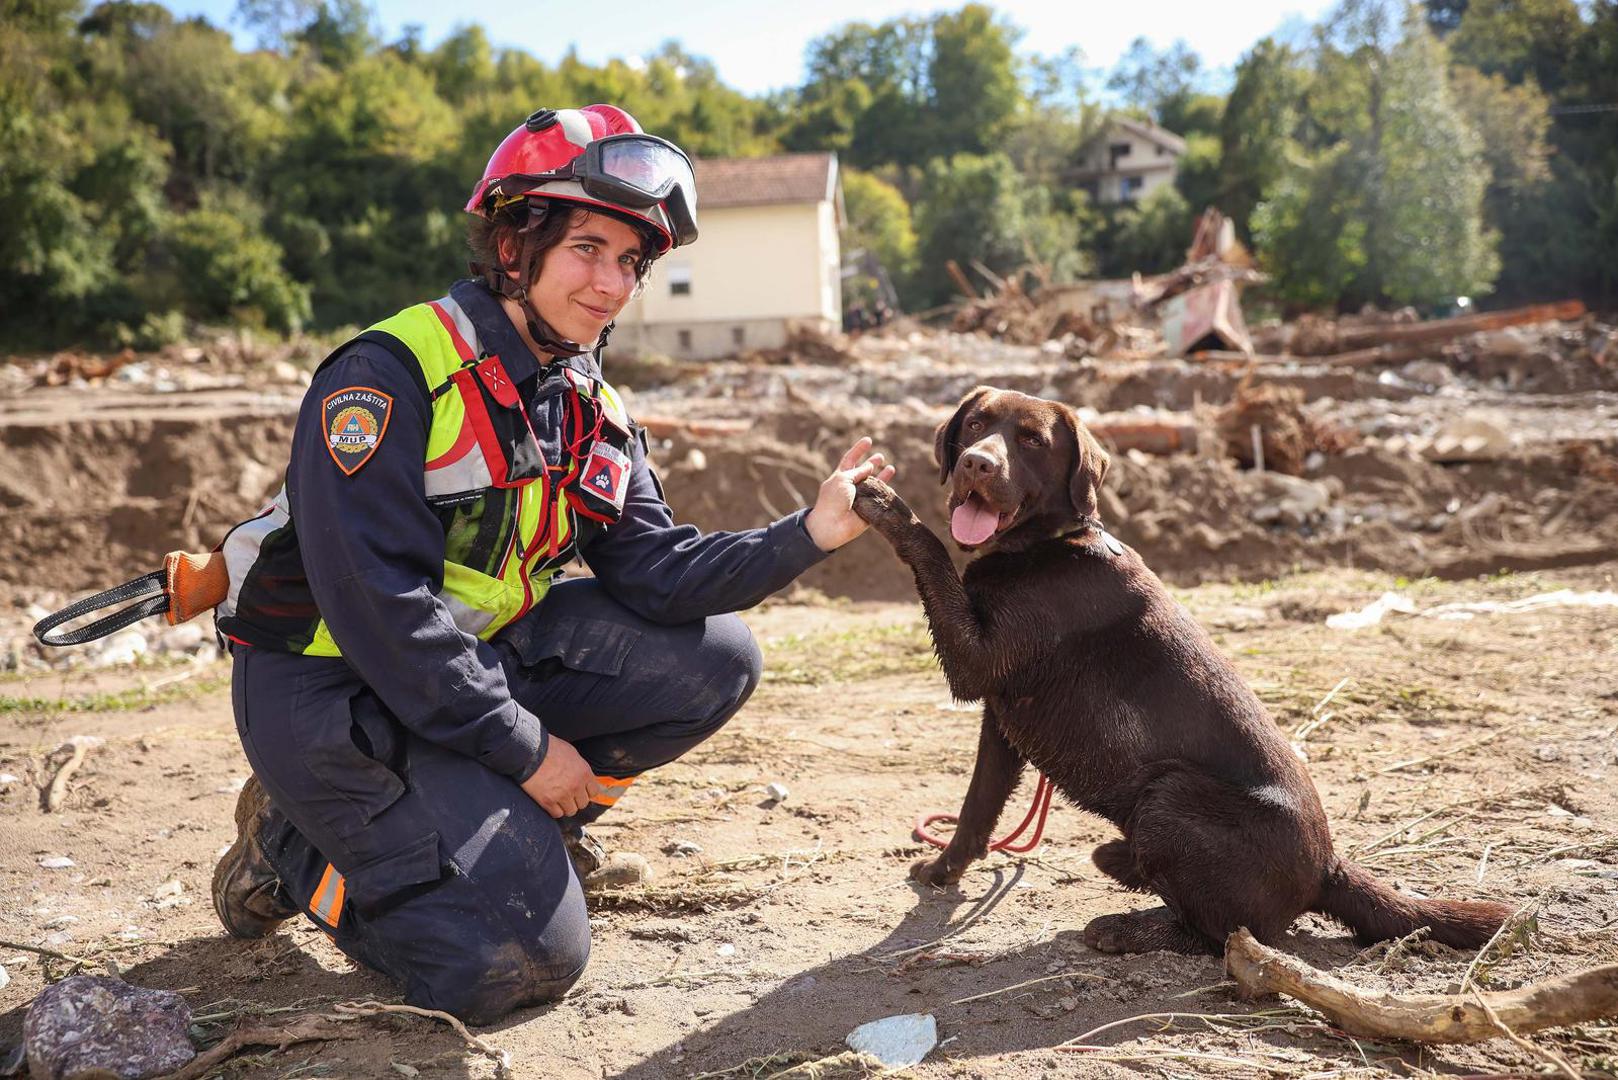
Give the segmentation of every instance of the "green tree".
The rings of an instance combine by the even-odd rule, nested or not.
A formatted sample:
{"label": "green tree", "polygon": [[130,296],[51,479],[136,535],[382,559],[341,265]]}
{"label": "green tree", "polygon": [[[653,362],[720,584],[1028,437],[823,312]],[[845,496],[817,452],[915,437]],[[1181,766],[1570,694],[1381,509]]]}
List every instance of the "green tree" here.
{"label": "green tree", "polygon": [[842,174],[845,220],[842,237],[845,260],[856,251],[868,251],[884,269],[895,288],[905,288],[915,265],[917,238],[909,205],[898,188],[874,175],[853,169],[844,169]]}
{"label": "green tree", "polygon": [[452,104],[463,102],[474,93],[489,86],[494,80],[495,73],[493,51],[486,33],[480,25],[464,25],[456,28],[427,58],[427,64],[433,75],[438,94]]}
{"label": "green tree", "polygon": [[[1197,212],[1222,202],[1221,173],[1221,141],[1216,135],[1196,132],[1186,138],[1187,150],[1179,161],[1175,184],[1182,199],[1192,211]],[[1184,239],[1189,241],[1189,230]]]}
{"label": "green tree", "polygon": [[198,20],[176,23],[167,10],[152,4],[115,1],[98,5],[79,26],[87,58],[88,77],[99,85],[116,88],[138,119],[149,125],[172,149],[172,173],[168,181],[170,198],[194,204],[201,188],[222,179],[245,184],[255,178],[260,162],[275,154],[286,134],[289,71],[269,56],[243,56],[235,51],[229,35]]}
{"label": "green tree", "polygon": [[928,66],[929,108],[935,155],[945,156],[957,153],[983,153],[999,149],[1006,126],[1022,105],[1023,99],[1013,49],[1021,33],[1009,23],[995,18],[990,7],[970,2],[958,12],[938,15],[933,19],[931,59]]}
{"label": "green tree", "polygon": [[1221,119],[1217,202],[1245,235],[1250,235],[1249,218],[1262,196],[1280,180],[1296,157],[1292,142],[1299,125],[1299,106],[1309,76],[1292,50],[1267,37],[1255,44],[1237,65],[1234,83]]}
{"label": "green tree", "polygon": [[282,331],[298,331],[308,319],[310,312],[309,287],[296,282],[283,270],[281,248],[254,227],[241,205],[230,207],[205,206],[177,218],[164,236],[164,244],[174,265],[175,275],[191,315],[204,318],[229,318],[257,322]]}
{"label": "green tree", "polygon": [[1489,74],[1498,74],[1514,85],[1530,77],[1549,92],[1556,93],[1564,84],[1569,56],[1573,53],[1585,27],[1575,0],[1470,0],[1455,30],[1446,40],[1455,60]]}
{"label": "green tree", "polygon": [[1162,185],[1137,202],[1116,212],[1106,247],[1107,261],[1102,270],[1110,276],[1127,276],[1136,271],[1146,274],[1167,272],[1182,264],[1192,235],[1194,208],[1174,185]]}
{"label": "green tree", "polygon": [[89,61],[73,24],[74,5],[47,1],[8,5],[0,27],[0,221],[0,305],[8,314],[2,331],[11,343],[30,345],[109,337],[118,324],[139,315],[138,290],[148,248],[164,213],[163,187],[170,148],[134,115],[115,89],[88,79]]}
{"label": "green tree", "polygon": [[1377,102],[1382,114],[1372,118],[1379,130],[1373,144],[1380,156],[1370,191],[1368,246],[1370,286],[1395,303],[1433,302],[1457,294],[1475,295],[1489,291],[1499,269],[1495,238],[1485,226],[1482,203],[1488,176],[1477,135],[1458,110],[1450,93],[1444,51],[1422,22],[1413,17],[1406,21],[1402,38],[1388,56],[1386,89]]}
{"label": "green tree", "polygon": [[956,12],[893,20],[877,25],[850,23],[810,43],[806,59],[808,77],[797,98],[807,115],[787,132],[789,144],[804,149],[845,149],[851,162],[866,167],[892,164],[920,165],[936,157],[997,149],[1024,101],[1014,47],[1020,32],[981,4],[969,3]]}
{"label": "green tree", "polygon": [[955,293],[944,264],[951,259],[964,266],[976,258],[998,274],[1010,274],[1034,259],[1049,267],[1058,278],[1070,276],[1081,267],[1079,222],[1070,208],[1060,206],[1048,189],[1025,183],[1006,154],[982,155],[959,154],[949,159],[935,159],[926,166],[915,206],[918,267],[907,302],[912,306],[928,306],[943,302]]}
{"label": "green tree", "polygon": [[1194,130],[1217,131],[1218,100],[1197,91],[1202,78],[1201,58],[1182,40],[1161,51],[1155,50],[1145,37],[1137,37],[1109,75],[1106,87],[1118,94],[1125,103],[1148,114],[1161,125],[1182,135]]}
{"label": "green tree", "polygon": [[[1498,271],[1495,236],[1484,226],[1483,197],[1487,176],[1476,134],[1457,109],[1450,92],[1444,50],[1414,11],[1405,16],[1401,28],[1394,6],[1381,0],[1346,0],[1323,28],[1313,100],[1322,104],[1316,136],[1326,141],[1313,165],[1279,182],[1270,197],[1276,204],[1255,218],[1254,231],[1277,279],[1277,292],[1291,299],[1314,303],[1334,292],[1344,305],[1372,301],[1427,304],[1458,294],[1478,295],[1488,290]],[[1310,246],[1325,238],[1336,226],[1341,237],[1310,264]]]}
{"label": "green tree", "polygon": [[1334,307],[1365,299],[1361,279],[1366,265],[1364,208],[1356,185],[1362,164],[1346,143],[1318,153],[1307,165],[1287,171],[1275,182],[1253,212],[1250,226],[1265,268],[1271,276],[1270,291],[1292,304],[1305,307]]}

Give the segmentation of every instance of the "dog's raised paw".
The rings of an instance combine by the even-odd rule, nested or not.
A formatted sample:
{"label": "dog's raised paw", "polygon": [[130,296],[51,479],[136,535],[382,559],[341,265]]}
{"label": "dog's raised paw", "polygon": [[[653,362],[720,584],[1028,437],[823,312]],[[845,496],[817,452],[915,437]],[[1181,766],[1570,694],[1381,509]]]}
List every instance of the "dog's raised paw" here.
{"label": "dog's raised paw", "polygon": [[860,517],[868,522],[873,522],[894,513],[897,496],[893,489],[885,483],[874,478],[869,478],[857,484],[853,508]]}

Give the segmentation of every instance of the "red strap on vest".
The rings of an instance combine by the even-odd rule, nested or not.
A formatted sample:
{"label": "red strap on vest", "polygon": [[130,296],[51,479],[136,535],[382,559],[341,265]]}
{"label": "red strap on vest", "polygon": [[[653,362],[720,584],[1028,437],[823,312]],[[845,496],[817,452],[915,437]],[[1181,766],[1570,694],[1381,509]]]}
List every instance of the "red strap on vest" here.
{"label": "red strap on vest", "polygon": [[460,333],[453,320],[438,301],[432,301],[427,303],[436,315],[447,332],[458,355],[464,363],[476,359],[472,349]]}

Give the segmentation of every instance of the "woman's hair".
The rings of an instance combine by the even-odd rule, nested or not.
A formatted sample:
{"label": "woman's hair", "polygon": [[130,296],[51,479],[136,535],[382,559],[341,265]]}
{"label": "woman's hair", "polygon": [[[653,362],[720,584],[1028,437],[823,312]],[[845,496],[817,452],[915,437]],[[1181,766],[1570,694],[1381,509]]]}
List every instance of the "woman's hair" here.
{"label": "woman's hair", "polygon": [[[594,207],[573,207],[561,200],[537,203],[547,211],[533,231],[531,251],[537,267],[549,250],[560,244],[569,230],[582,223],[591,212],[615,218],[634,228],[640,240],[642,253],[635,267],[636,282],[643,281],[652,264],[658,256],[658,238],[650,227],[629,217]],[[467,239],[473,265],[479,268],[493,268],[505,265],[500,253],[501,244],[521,248],[520,231],[534,211],[520,205],[496,213],[492,220],[475,214],[470,217]]]}

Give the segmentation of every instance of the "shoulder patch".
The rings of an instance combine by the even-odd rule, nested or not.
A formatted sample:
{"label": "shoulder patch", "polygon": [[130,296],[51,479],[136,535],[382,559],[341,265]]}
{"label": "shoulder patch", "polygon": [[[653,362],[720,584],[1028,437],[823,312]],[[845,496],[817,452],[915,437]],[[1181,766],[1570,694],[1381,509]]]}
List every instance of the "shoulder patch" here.
{"label": "shoulder patch", "polygon": [[370,387],[349,387],[327,396],[323,401],[323,413],[328,451],[343,474],[352,476],[372,457],[386,433],[394,400],[392,396]]}

